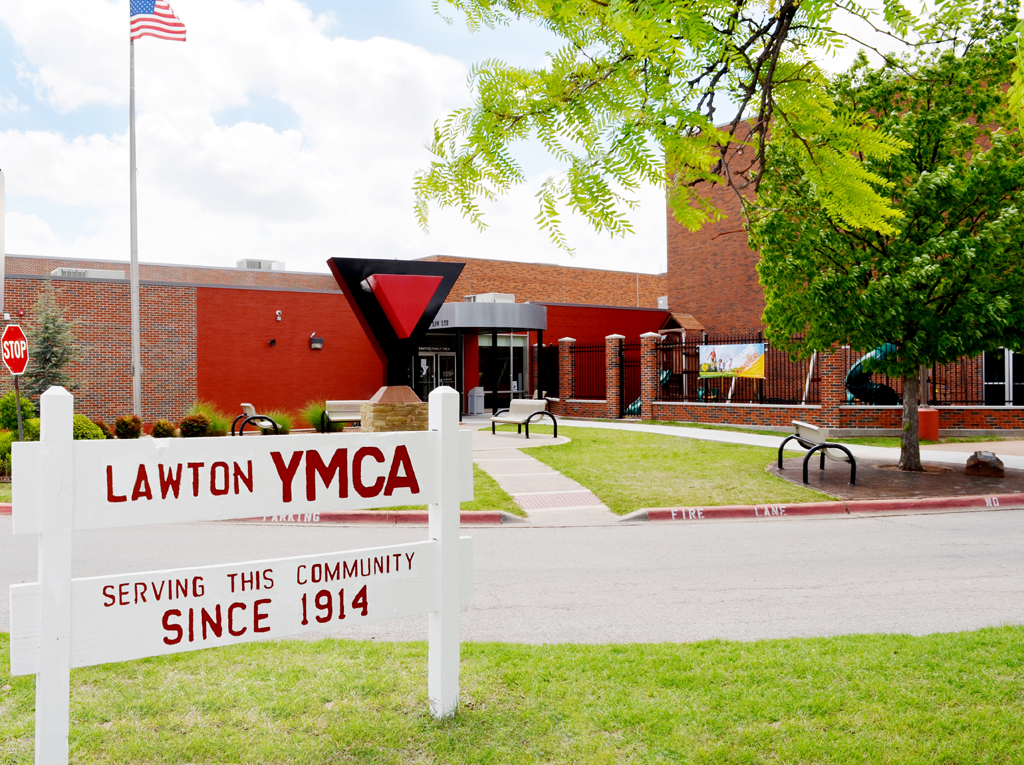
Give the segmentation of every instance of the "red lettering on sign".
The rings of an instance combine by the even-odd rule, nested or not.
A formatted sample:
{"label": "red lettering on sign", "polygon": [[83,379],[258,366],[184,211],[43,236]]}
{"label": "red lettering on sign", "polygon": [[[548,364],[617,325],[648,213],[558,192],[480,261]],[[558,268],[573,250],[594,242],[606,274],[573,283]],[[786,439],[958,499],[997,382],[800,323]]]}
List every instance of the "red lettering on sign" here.
{"label": "red lettering on sign", "polygon": [[301,565],[296,569],[297,579],[297,583],[302,586],[308,582],[302,580],[302,570],[306,568],[306,565]]}
{"label": "red lettering on sign", "polygon": [[252,464],[250,459],[247,463],[247,473],[243,473],[238,463],[233,463],[234,493],[239,494],[239,479],[246,487],[250,493],[253,491]]}
{"label": "red lettering on sign", "polygon": [[160,601],[165,583],[164,580],[160,580],[160,588],[156,588],[156,584],[151,582],[151,587],[156,601]]}
{"label": "red lettering on sign", "polygon": [[193,596],[200,597],[204,595],[205,589],[203,585],[203,576],[198,576],[193,578],[192,582]]}
{"label": "red lettering on sign", "polygon": [[183,631],[180,625],[169,623],[170,616],[181,616],[180,610],[172,609],[165,612],[162,621],[163,628],[169,632],[176,633],[174,638],[163,637],[163,642],[168,645],[174,645],[180,642],[183,636]]}
{"label": "red lettering on sign", "polygon": [[[143,603],[147,602],[145,597],[147,586],[145,582],[136,582],[134,585],[134,602],[138,604],[140,597]],[[141,587],[141,593],[139,592]]]}
{"label": "red lettering on sign", "polygon": [[[218,496],[226,495],[228,493],[230,481],[229,476],[229,468],[226,462],[216,462],[211,466],[210,485],[211,495]],[[223,487],[218,489],[217,482],[217,472],[218,468],[223,468]]]}
{"label": "red lettering on sign", "polygon": [[330,621],[333,615],[333,595],[327,590],[320,590],[315,596],[314,601],[315,607],[325,615],[317,615],[315,618],[318,623],[326,623]]}
{"label": "red lettering on sign", "polygon": [[189,583],[187,578],[183,580],[174,580],[175,586],[175,597],[187,597],[189,590]]}
{"label": "red lettering on sign", "polygon": [[269,618],[269,614],[261,614],[259,610],[260,606],[272,602],[271,599],[262,599],[254,602],[254,632],[261,633],[269,632],[271,628],[269,626],[265,627],[260,627],[260,622]]}
{"label": "red lettering on sign", "polygon": [[187,463],[188,468],[193,471],[193,496],[198,498],[199,488],[199,468],[203,467],[205,463],[200,462],[198,463]]}
{"label": "red lettering on sign", "polygon": [[283,462],[282,455],[278,452],[272,452],[271,456],[277,469],[278,474],[282,482],[282,501],[287,503],[292,501],[292,481],[301,461],[303,453],[301,450],[293,453],[289,463],[286,467]]}
{"label": "red lettering on sign", "polygon": [[124,495],[114,495],[113,490],[113,470],[112,466],[106,466],[107,490],[107,501],[112,503],[121,502],[126,502],[128,498]]}
{"label": "red lettering on sign", "polygon": [[374,483],[367,487],[363,482],[362,469],[363,460],[369,456],[379,463],[383,463],[385,459],[381,450],[375,447],[362,447],[354,454],[352,469],[352,483],[358,494],[362,497],[367,498],[374,497],[380,494],[386,481],[383,476],[378,477]]}
{"label": "red lettering on sign", "polygon": [[274,581],[271,575],[273,574],[273,569],[267,569],[263,570],[264,585],[264,589],[268,590],[273,588],[274,584]]}
{"label": "red lettering on sign", "polygon": [[103,594],[105,599],[109,599],[109,602],[104,602],[104,607],[109,607],[115,605],[116,601],[116,598],[113,593],[114,585],[108,585],[103,588]]}
{"label": "red lettering on sign", "polygon": [[129,603],[127,599],[130,594],[129,590],[130,586],[129,583],[122,583],[118,585],[118,601],[119,605],[128,605]]}
{"label": "red lettering on sign", "polygon": [[320,476],[324,483],[325,487],[329,487],[336,473],[338,477],[338,488],[339,498],[348,498],[347,449],[342,448],[335,450],[329,465],[324,464],[318,451],[310,450],[306,452],[306,496],[308,501],[314,501],[316,497],[316,475]]}
{"label": "red lettering on sign", "polygon": [[331,567],[325,563],[324,566],[324,581],[327,582],[334,580],[340,580],[340,563],[336,563],[332,571]]}
{"label": "red lettering on sign", "polygon": [[[411,462],[407,447],[399,444],[396,449],[388,477],[386,487],[384,491],[385,496],[391,496],[394,490],[400,488],[410,488],[412,494],[418,494],[420,490]],[[404,475],[398,475],[399,468],[404,469]]]}
{"label": "red lettering on sign", "polygon": [[140,464],[132,494],[132,501],[137,501],[141,496],[151,500],[153,498],[146,469],[144,464]]}
{"label": "red lettering on sign", "polygon": [[367,593],[367,587],[365,584],[359,591],[352,602],[352,609],[361,609],[362,616],[366,617],[368,612]]}
{"label": "red lettering on sign", "polygon": [[351,567],[349,566],[348,562],[342,562],[343,566],[343,579],[354,578],[358,576],[358,569],[357,571],[358,562],[353,560]]}
{"label": "red lettering on sign", "polygon": [[233,636],[240,636],[246,632],[246,627],[242,627],[240,630],[236,631],[233,624],[233,614],[235,609],[246,610],[247,606],[243,603],[237,602],[227,608],[227,616],[228,632]]}
{"label": "red lettering on sign", "polygon": [[188,613],[188,642],[194,642],[194,609],[189,608]]}
{"label": "red lettering on sign", "polygon": [[169,467],[165,476],[163,463],[158,466],[161,495],[162,499],[167,499],[168,490],[171,490],[175,499],[178,499],[179,493],[182,469],[180,462],[177,466],[177,471],[175,475]]}
{"label": "red lettering on sign", "polygon": [[207,638],[207,626],[209,625],[215,636],[219,638],[222,634],[221,613],[221,605],[217,604],[215,610],[215,621],[209,614],[205,608],[201,609],[202,636],[205,641]]}

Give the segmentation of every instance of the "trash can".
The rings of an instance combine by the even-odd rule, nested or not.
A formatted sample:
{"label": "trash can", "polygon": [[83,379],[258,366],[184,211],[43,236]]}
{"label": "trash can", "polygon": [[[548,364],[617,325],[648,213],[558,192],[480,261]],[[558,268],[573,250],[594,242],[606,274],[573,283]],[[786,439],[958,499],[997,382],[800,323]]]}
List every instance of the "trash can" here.
{"label": "trash can", "polygon": [[478,386],[471,389],[468,393],[468,414],[472,415],[483,414],[484,410],[484,389]]}

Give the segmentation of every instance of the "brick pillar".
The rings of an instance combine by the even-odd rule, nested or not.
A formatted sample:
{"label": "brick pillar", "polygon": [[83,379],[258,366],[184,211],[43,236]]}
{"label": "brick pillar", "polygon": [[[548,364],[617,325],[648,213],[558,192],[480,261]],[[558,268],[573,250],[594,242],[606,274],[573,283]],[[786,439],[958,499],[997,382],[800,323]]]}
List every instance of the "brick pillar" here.
{"label": "brick pillar", "polygon": [[574,397],[574,356],[572,352],[576,342],[575,338],[568,337],[559,339],[559,397],[563,402]]}
{"label": "brick pillar", "polygon": [[661,337],[658,333],[650,332],[641,335],[641,420],[653,420],[653,402],[658,399],[659,387],[659,376],[660,368],[659,349]]}
{"label": "brick pillar", "polygon": [[846,403],[845,372],[843,360],[844,354],[840,346],[834,346],[830,352],[819,353],[820,373],[821,422],[815,424],[826,427],[833,428],[840,426],[840,407]]}
{"label": "brick pillar", "polygon": [[606,417],[617,420],[621,414],[621,348],[625,337],[616,333],[606,337],[605,371],[606,375]]}

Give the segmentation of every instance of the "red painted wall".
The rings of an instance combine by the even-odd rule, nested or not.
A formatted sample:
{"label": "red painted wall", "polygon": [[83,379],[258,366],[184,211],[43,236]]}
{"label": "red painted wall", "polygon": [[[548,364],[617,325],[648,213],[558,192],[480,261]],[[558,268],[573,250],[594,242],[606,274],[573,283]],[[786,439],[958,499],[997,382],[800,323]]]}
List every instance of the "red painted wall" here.
{"label": "red painted wall", "polygon": [[466,334],[463,338],[463,379],[464,399],[463,404],[464,410],[468,412],[468,391],[477,386],[479,375],[479,336]]}
{"label": "red painted wall", "polygon": [[[658,330],[667,316],[667,312],[658,309],[597,307],[588,307],[546,304],[548,327],[544,332],[545,345],[556,343],[562,337],[573,337],[579,342],[597,342],[612,334],[622,334],[629,340],[638,340],[641,334]],[[536,342],[536,333],[531,333],[531,345]]]}
{"label": "red painted wall", "polygon": [[[258,409],[284,409],[296,411],[311,399],[367,399],[382,386],[383,367],[342,294],[207,288],[197,288],[197,390],[200,398],[214,402],[227,413],[240,413],[240,402],[252,403]],[[316,351],[309,349],[309,336],[314,332],[324,339],[324,349]],[[276,321],[276,310],[282,310],[282,321]],[[273,337],[277,342],[272,348],[268,343]]]}

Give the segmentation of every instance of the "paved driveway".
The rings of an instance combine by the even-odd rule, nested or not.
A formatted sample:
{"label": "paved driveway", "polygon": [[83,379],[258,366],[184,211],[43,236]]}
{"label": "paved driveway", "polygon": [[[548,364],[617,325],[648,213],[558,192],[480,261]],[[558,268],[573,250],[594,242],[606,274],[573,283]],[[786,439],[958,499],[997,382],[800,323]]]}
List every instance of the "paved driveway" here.
{"label": "paved driveway", "polygon": [[[463,612],[463,639],[526,642],[626,642],[691,641],[712,638],[751,639],[878,632],[928,633],[1024,622],[1024,510],[899,516],[622,525],[567,528],[498,527],[464,530],[475,539],[476,606]],[[208,564],[354,548],[424,539],[425,527],[270,526],[220,523],[81,532],[75,534],[75,576],[82,576]],[[0,518],[0,587],[36,579],[35,538],[12,535],[9,516]],[[416,617],[332,634],[387,640],[426,639],[426,618]],[[0,598],[0,630],[8,630],[7,594]]]}

